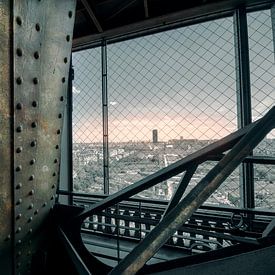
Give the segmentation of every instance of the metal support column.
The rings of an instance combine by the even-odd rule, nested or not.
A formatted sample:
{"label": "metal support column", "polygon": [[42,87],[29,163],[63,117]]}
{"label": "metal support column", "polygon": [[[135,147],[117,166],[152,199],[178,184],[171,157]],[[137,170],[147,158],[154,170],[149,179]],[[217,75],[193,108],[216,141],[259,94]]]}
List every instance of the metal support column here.
{"label": "metal support column", "polygon": [[102,110],[103,118],[103,166],[104,186],[104,194],[109,194],[109,160],[108,139],[108,103],[107,82],[107,45],[105,40],[103,40],[101,49],[102,59],[102,104],[103,112]]}
{"label": "metal support column", "polygon": [[73,140],[72,129],[72,92],[73,84],[72,82],[74,78],[74,71],[71,63],[70,65],[68,81],[67,98],[67,103],[65,107],[64,116],[63,128],[62,132],[61,151],[60,176],[59,189],[68,191],[68,195],[59,197],[59,202],[66,204],[73,205],[73,197],[71,194],[73,191],[73,159],[72,144]]}
{"label": "metal support column", "polygon": [[[236,65],[237,99],[238,127],[238,128],[242,128],[252,122],[251,103],[250,77],[249,60],[248,34],[247,25],[247,21],[246,12],[245,8],[240,8],[235,11],[234,17],[235,46]],[[241,187],[241,206],[245,208],[255,208],[254,189],[253,163],[243,163],[240,169],[241,177],[240,181]]]}
{"label": "metal support column", "polygon": [[[68,91],[67,107],[68,117],[68,145],[68,153],[69,151],[68,158],[68,190],[71,194],[73,191],[73,142],[72,138],[73,134],[72,129],[72,122],[73,102],[73,92],[72,94],[73,89],[74,71],[72,64],[72,58],[71,56],[71,60],[69,72]],[[73,197],[70,193],[69,198],[69,204],[73,206]]]}

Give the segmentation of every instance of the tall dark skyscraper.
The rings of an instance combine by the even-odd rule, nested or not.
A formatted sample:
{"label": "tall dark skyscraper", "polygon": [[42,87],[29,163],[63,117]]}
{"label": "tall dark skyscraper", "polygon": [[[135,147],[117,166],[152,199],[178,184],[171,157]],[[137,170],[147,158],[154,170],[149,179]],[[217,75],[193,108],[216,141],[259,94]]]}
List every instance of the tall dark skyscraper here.
{"label": "tall dark skyscraper", "polygon": [[153,143],[158,143],[158,130],[156,129],[155,128],[152,132],[153,139]]}

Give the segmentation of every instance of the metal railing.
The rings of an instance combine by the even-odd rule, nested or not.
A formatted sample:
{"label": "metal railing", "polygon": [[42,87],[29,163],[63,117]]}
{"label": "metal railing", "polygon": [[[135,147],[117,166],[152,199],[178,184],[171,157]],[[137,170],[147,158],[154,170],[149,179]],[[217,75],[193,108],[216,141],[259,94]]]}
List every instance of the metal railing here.
{"label": "metal railing", "polygon": [[[201,208],[195,213],[191,217],[165,244],[172,247],[179,247],[184,249],[185,253],[190,254],[194,254],[224,247],[237,243],[256,243],[256,239],[260,237],[267,225],[275,214],[271,212],[253,211],[237,209],[206,206]],[[167,204],[161,204],[157,201],[153,202],[149,202],[145,200],[137,200],[133,201],[126,201],[108,209],[108,211],[103,211],[86,219],[82,225],[82,232],[86,234],[98,234],[109,235],[114,237],[119,237],[120,240],[126,239],[135,241],[139,241],[145,237],[159,222],[165,211]],[[77,206],[81,206],[87,208],[91,207],[94,203],[99,202],[98,198],[81,198],[76,196],[73,203]],[[245,237],[234,236],[233,231],[235,234],[238,232]]]}
{"label": "metal railing", "polygon": [[[84,221],[84,226],[95,231],[119,235],[122,231],[127,232],[125,237],[139,237],[141,241],[110,273],[119,274],[136,273],[154,254],[160,247],[174,238],[173,245],[183,241],[183,246],[191,250],[198,247],[212,249],[236,243],[252,244],[257,245],[261,236],[260,232],[248,232],[247,236],[240,236],[235,232],[230,233],[230,226],[219,229],[219,226],[211,227],[211,219],[208,215],[208,222],[202,218],[192,225],[192,216],[195,212],[236,168],[241,164],[250,153],[259,143],[275,126],[275,107],[273,107],[264,117],[252,124],[178,161],[106,198],[84,210],[72,220],[72,224],[81,225]],[[151,208],[149,216],[141,208],[138,212],[128,204],[125,208],[123,202],[134,195],[182,172],[186,172],[181,177],[180,183],[163,214],[155,213]],[[183,194],[193,174],[199,165],[210,160],[219,161],[184,198]],[[231,225],[239,219],[234,229],[239,229],[246,226],[242,217],[232,216]],[[135,219],[135,223],[139,224],[138,230],[131,228],[130,224],[133,214],[139,214]],[[150,217],[148,224],[142,221]],[[115,221],[114,226],[111,219]]]}

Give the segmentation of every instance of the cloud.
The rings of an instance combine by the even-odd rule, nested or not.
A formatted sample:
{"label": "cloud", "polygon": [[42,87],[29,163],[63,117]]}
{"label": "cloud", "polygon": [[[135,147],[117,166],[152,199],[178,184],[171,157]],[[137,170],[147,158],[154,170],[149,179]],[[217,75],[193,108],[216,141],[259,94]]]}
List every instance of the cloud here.
{"label": "cloud", "polygon": [[79,94],[81,91],[77,89],[77,88],[73,86],[73,94]]}
{"label": "cloud", "polygon": [[118,102],[112,101],[110,103],[111,106],[114,106],[118,104]]}

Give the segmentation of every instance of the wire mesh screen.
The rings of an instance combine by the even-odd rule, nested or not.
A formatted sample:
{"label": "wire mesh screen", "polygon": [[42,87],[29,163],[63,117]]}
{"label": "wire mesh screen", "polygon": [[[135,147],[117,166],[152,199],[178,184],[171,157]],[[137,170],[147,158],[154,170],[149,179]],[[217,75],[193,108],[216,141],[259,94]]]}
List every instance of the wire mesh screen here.
{"label": "wire mesh screen", "polygon": [[[190,154],[237,129],[237,110],[235,50],[233,18],[228,17],[108,45],[106,49],[107,65],[101,57],[104,53],[98,48],[73,53],[73,65],[76,72],[73,87],[73,170],[74,190],[91,193],[103,193],[104,180],[109,183],[110,194],[116,192]],[[253,120],[260,119],[275,102],[274,75],[274,54],[271,15],[270,9],[247,14],[248,26],[252,110]],[[207,202],[214,205],[241,206],[240,189],[241,170],[236,169]],[[266,166],[266,173],[263,172],[265,166],[254,165],[255,199],[257,207],[275,207],[271,199],[267,202],[260,199],[262,192],[272,195],[274,166]],[[181,174],[139,194],[138,197],[165,199],[171,198],[182,176]],[[275,156],[275,133],[273,130],[256,149],[253,154]],[[187,189],[188,192],[216,163],[208,162],[198,168]],[[107,67],[106,80],[107,104],[103,107],[102,67]],[[103,125],[104,135],[108,137],[108,149],[103,142]],[[109,178],[103,172],[103,159],[108,172]],[[259,177],[265,173],[265,179]]]}
{"label": "wire mesh screen", "polygon": [[254,165],[255,169],[254,175],[255,187],[255,207],[257,208],[270,209],[274,209],[275,207],[275,170],[274,165],[264,165],[256,164],[258,165]]}
{"label": "wire mesh screen", "polygon": [[[274,50],[272,30],[271,11],[269,10],[248,13],[249,52],[250,56],[251,84],[252,106],[252,114],[254,120],[259,118],[265,114],[275,103],[275,83]],[[274,179],[275,165],[254,165],[255,198],[255,207],[271,209],[275,207],[274,201],[275,191],[275,177]],[[273,130],[254,150],[254,155],[261,155],[273,157],[275,156],[275,131]]]}
{"label": "wire mesh screen", "polygon": [[[251,80],[252,111],[253,121],[264,115],[275,103],[275,80],[274,51],[271,16],[271,10],[266,10],[249,13],[247,17],[248,23],[249,45]],[[260,155],[264,155],[275,156],[275,129],[259,145],[255,150],[255,154]]]}
{"label": "wire mesh screen", "polygon": [[75,53],[74,52],[72,60],[75,73],[73,87],[73,176],[74,190],[84,192],[103,193],[103,147],[102,137],[103,133],[102,126],[102,105],[101,70],[101,57],[100,48],[97,48]]}
{"label": "wire mesh screen", "polygon": [[[119,190],[118,182],[125,186],[159,169],[168,165],[210,143],[236,130],[236,114],[235,69],[233,27],[232,17],[217,20],[173,30],[107,46],[108,48],[109,138],[110,144],[110,187],[111,193]],[[161,187],[157,186],[139,195],[169,199],[171,195],[173,187],[177,185],[178,177],[172,182],[164,182]],[[119,147],[121,154],[116,153]]]}

